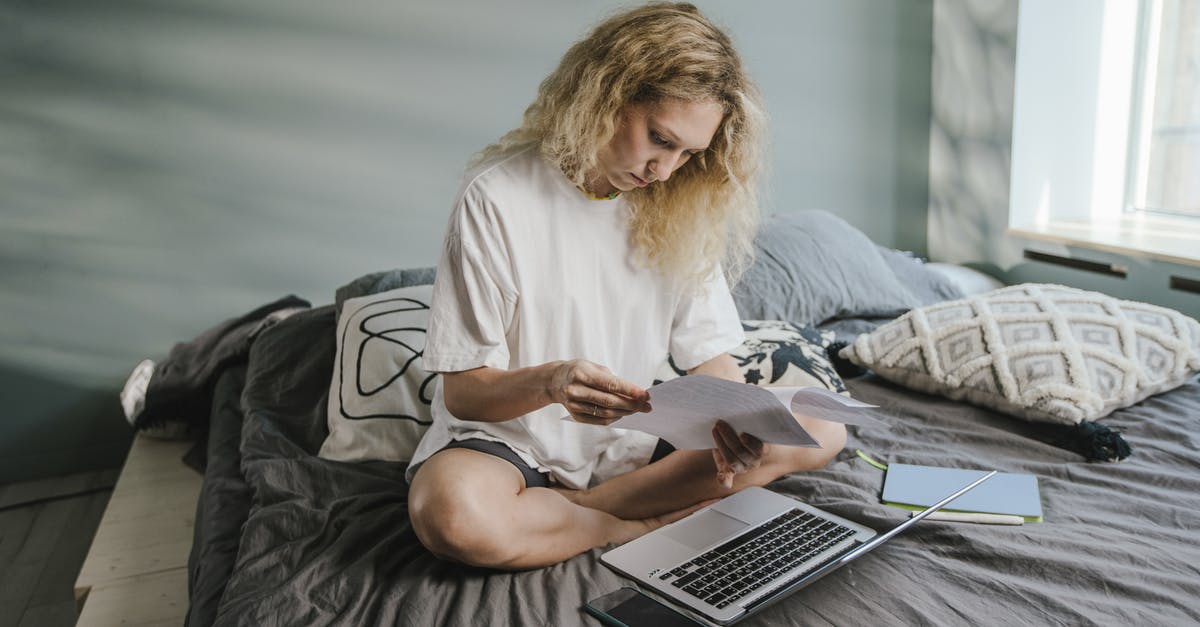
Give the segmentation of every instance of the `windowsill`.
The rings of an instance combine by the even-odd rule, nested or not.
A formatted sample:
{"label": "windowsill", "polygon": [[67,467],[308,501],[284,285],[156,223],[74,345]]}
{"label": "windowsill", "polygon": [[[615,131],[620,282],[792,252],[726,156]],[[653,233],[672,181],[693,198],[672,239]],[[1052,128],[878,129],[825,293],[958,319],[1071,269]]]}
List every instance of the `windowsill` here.
{"label": "windowsill", "polygon": [[1008,228],[1008,234],[1016,236],[1053,242],[1116,253],[1149,258],[1183,265],[1200,266],[1200,219],[1159,216],[1131,215],[1109,222],[1048,222],[1042,224]]}

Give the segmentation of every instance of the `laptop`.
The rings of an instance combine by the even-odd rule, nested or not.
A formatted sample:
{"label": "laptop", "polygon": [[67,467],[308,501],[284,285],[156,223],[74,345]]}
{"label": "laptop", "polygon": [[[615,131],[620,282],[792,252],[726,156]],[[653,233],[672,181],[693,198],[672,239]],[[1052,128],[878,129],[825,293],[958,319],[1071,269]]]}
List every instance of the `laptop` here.
{"label": "laptop", "polygon": [[665,599],[715,624],[728,625],[753,614],[870,551],[996,474],[993,470],[880,535],[873,529],[762,488],[748,488],[601,555],[602,562]]}

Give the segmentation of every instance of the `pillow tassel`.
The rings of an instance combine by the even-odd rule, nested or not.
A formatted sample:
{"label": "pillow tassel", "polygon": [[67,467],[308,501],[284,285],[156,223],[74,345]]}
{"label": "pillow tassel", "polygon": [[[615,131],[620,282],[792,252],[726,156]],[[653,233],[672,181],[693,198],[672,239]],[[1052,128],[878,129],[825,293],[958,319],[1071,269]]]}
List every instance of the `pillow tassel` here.
{"label": "pillow tassel", "polygon": [[847,342],[839,341],[829,345],[826,351],[831,363],[838,375],[845,379],[857,378],[866,374],[868,370],[854,363],[848,359],[840,355],[840,351],[851,344]]}
{"label": "pillow tassel", "polygon": [[1131,448],[1118,432],[1108,427],[1098,423],[1089,421],[1081,421],[1056,441],[1054,445],[1079,453],[1089,460],[1106,461],[1119,461],[1129,456],[1132,452]]}

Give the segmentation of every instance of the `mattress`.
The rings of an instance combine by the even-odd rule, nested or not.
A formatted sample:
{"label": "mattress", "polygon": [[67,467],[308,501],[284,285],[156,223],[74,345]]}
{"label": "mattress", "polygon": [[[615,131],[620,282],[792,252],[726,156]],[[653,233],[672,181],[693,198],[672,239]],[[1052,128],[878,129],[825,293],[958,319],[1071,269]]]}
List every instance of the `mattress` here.
{"label": "mattress", "polygon": [[[1121,431],[1134,454],[1121,463],[1096,463],[1052,444],[1057,428],[1033,424],[943,398],[908,391],[871,375],[846,382],[854,397],[880,406],[871,412],[881,425],[851,428],[847,446],[826,469],[783,477],[768,488],[876,528],[891,527],[908,513],[879,503],[884,474],[855,456],[856,448],[884,461],[1030,473],[1038,476],[1046,521],[1012,527],[925,521],[863,558],[745,621],[745,625],[1180,624],[1200,622],[1200,463],[1196,460],[1200,383],[1196,380],[1107,417],[1102,423]],[[209,456],[190,566],[190,625],[478,625],[482,624],[555,625],[596,624],[580,610],[585,601],[632,583],[599,564],[600,548],[547,568],[511,574],[441,562],[420,545],[408,520],[403,463],[336,463],[315,456],[325,435],[326,394],[333,364],[335,312],[331,306],[293,315],[262,334],[252,348],[246,369],[220,378],[213,406]]]}

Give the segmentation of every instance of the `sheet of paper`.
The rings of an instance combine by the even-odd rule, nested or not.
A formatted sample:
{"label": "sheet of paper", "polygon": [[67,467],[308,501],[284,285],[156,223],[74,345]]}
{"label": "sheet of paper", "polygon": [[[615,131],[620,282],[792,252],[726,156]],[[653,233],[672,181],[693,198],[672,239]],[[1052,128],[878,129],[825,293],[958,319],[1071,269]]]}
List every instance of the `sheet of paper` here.
{"label": "sheet of paper", "polygon": [[788,407],[800,398],[803,415],[862,425],[863,418],[854,415],[862,408],[872,406],[816,388],[763,388],[703,375],[691,375],[669,381],[649,389],[652,412],[632,414],[613,423],[612,427],[639,430],[659,436],[679,449],[705,449],[714,447],[711,431],[718,420],[723,420],[739,431],[752,434],[765,442],[807,447],[820,447],[819,443],[799,424]]}
{"label": "sheet of paper", "polygon": [[885,424],[861,410],[878,407],[873,405],[844,396],[825,388],[817,387],[800,387],[798,388],[767,388],[773,391],[778,390],[791,396],[780,396],[779,392],[776,396],[796,414],[847,424],[862,426],[881,426]]}

